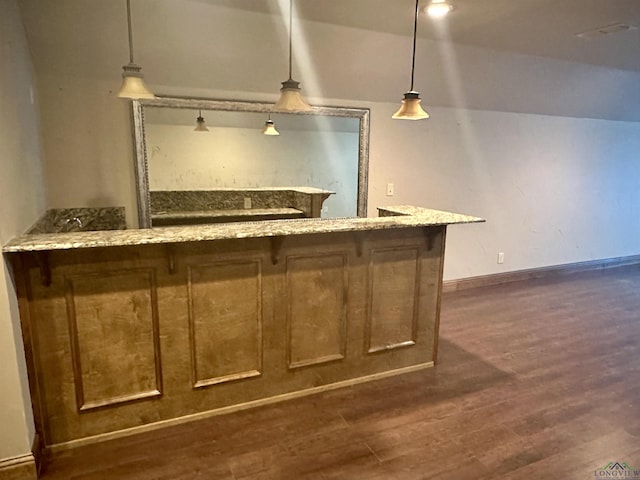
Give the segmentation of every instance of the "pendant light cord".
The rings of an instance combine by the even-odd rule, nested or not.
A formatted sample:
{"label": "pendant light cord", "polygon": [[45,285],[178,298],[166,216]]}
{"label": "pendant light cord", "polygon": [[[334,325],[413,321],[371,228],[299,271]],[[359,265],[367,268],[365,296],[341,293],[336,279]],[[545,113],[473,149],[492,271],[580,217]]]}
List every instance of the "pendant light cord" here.
{"label": "pendant light cord", "polygon": [[127,9],[128,29],[129,49],[130,59],[130,63],[134,63],[133,52],[133,45],[132,26],[130,0],[126,0]]}
{"label": "pendant light cord", "polygon": [[418,22],[419,4],[419,0],[416,0],[415,15],[414,21],[413,40],[412,68],[411,69],[411,80],[410,91],[414,91],[414,74],[415,66],[416,48],[417,28]]}
{"label": "pendant light cord", "polygon": [[292,79],[292,16],[293,4],[293,0],[290,0],[289,17],[289,79]]}

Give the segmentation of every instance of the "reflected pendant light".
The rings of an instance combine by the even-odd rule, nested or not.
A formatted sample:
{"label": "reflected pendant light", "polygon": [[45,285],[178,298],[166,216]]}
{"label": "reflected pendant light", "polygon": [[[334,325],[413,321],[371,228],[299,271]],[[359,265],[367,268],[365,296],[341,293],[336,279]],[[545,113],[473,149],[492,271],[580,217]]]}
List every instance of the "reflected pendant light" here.
{"label": "reflected pendant light", "polygon": [[275,124],[271,119],[271,115],[270,113],[268,119],[265,123],[265,126],[263,130],[263,134],[265,135],[272,136],[279,136],[280,134],[277,130],[275,126]]}
{"label": "reflected pendant light", "polygon": [[118,97],[131,99],[150,98],[154,98],[154,94],[148,89],[144,82],[143,77],[142,68],[134,62],[133,53],[133,47],[132,26],[131,17],[130,0],[126,0],[128,25],[129,57],[129,63],[123,66],[123,82],[120,90],[117,95]]}
{"label": "reflected pendant light", "polygon": [[205,120],[202,115],[201,110],[199,110],[199,114],[197,118],[196,125],[196,126],[193,131],[200,132],[208,132],[209,130],[205,124]]}
{"label": "reflected pendant light", "polygon": [[300,91],[300,83],[292,79],[292,20],[293,0],[290,0],[289,11],[289,77],[287,81],[282,82],[281,95],[274,107],[274,109],[283,111],[296,112],[311,111],[311,107],[303,100]]}
{"label": "reflected pendant light", "polygon": [[414,29],[413,34],[413,46],[410,90],[404,94],[404,98],[401,106],[397,112],[391,117],[394,119],[417,120],[429,118],[429,114],[420,105],[421,101],[419,92],[414,91],[414,76],[415,68],[416,46],[418,15],[419,0],[416,0],[415,5]]}

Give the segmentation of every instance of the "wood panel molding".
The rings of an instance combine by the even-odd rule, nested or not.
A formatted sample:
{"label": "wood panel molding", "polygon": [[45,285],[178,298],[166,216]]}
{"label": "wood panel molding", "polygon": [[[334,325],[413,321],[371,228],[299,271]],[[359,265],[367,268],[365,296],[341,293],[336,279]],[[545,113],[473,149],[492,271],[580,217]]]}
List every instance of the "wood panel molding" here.
{"label": "wood panel molding", "polygon": [[162,385],[156,280],[155,269],[141,268],[133,269],[102,271],[65,276],[65,294],[77,408],[80,412],[161,395]]}
{"label": "wood panel molding", "polygon": [[555,277],[590,271],[603,270],[630,265],[640,264],[640,255],[635,255],[631,256],[619,257],[558,265],[531,269],[520,270],[461,279],[450,280],[443,282],[443,292],[451,292],[476,288],[529,280]]}
{"label": "wood panel molding", "polygon": [[31,453],[23,456],[2,460],[0,460],[0,480],[37,480],[37,469],[35,459]]}
{"label": "wood panel molding", "polygon": [[262,259],[223,261],[187,266],[190,344],[192,367],[192,380],[194,389],[222,383],[260,376],[262,371],[263,357],[262,322]]}
{"label": "wood panel molding", "polygon": [[36,431],[32,444],[31,452],[34,459],[36,470],[39,477],[42,468],[43,460],[43,447],[40,436]]}
{"label": "wood panel molding", "polygon": [[366,334],[366,352],[371,354],[415,345],[417,339],[418,317],[420,290],[420,266],[421,250],[419,245],[412,246],[372,249],[369,256]]}
{"label": "wood panel molding", "polygon": [[[25,264],[24,259],[28,263],[28,257],[13,256],[11,259],[18,298],[18,303],[21,320],[21,331],[24,343],[24,352],[27,365],[27,373],[33,413],[36,432],[43,432],[44,430],[43,414],[44,408],[42,396],[40,392],[40,384],[37,380],[36,369],[37,362],[36,357],[38,353],[36,348],[34,348],[34,340],[31,322],[31,312],[29,304],[28,293],[29,289],[27,279],[24,273]],[[34,437],[32,448],[32,452],[35,457],[38,471],[41,464],[40,460],[43,446],[40,435],[36,433]]]}
{"label": "wood panel molding", "polygon": [[346,349],[348,288],[348,256],[346,252],[331,252],[317,255],[289,255],[286,259],[287,323],[287,352],[288,368],[293,369],[345,359]]}

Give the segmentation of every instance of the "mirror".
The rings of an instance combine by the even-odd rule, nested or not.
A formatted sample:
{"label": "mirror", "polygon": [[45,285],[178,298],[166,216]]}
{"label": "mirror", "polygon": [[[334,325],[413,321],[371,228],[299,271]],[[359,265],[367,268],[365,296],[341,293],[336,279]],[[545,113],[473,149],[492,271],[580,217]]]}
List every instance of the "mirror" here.
{"label": "mirror", "polygon": [[[313,107],[311,112],[291,113],[271,112],[272,104],[262,103],[163,97],[132,101],[136,152],[136,170],[139,224],[141,228],[173,224],[192,224],[277,218],[366,216],[369,128],[369,110],[343,107]],[[263,130],[270,111],[280,136],[263,135]],[[194,131],[200,110],[210,131],[204,132]]]}

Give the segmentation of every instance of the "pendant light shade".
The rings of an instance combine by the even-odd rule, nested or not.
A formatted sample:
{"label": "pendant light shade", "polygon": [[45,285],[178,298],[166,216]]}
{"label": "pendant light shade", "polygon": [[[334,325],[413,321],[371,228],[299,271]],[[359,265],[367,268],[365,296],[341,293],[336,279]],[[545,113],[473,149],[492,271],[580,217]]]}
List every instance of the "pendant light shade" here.
{"label": "pendant light shade", "polygon": [[199,110],[199,114],[197,118],[196,125],[196,126],[193,131],[200,132],[209,132],[209,130],[207,126],[206,125],[205,120],[202,115],[201,110]]}
{"label": "pendant light shade", "polygon": [[301,95],[301,90],[298,82],[290,78],[286,81],[282,82],[281,95],[274,107],[275,110],[289,111],[292,112],[311,111],[311,107],[304,101]]}
{"label": "pendant light shade", "polygon": [[265,123],[265,126],[263,130],[263,134],[265,135],[272,136],[279,136],[280,134],[277,130],[275,126],[275,123],[271,120],[271,116],[270,113],[268,119]]}
{"label": "pendant light shade", "polygon": [[292,20],[293,0],[290,0],[289,17],[289,77],[287,81],[282,82],[281,93],[279,100],[275,104],[274,109],[282,111],[295,112],[311,111],[311,107],[304,101],[301,95],[300,83],[292,79]]}
{"label": "pendant light shade", "polygon": [[130,0],[126,0],[128,25],[129,53],[129,63],[123,66],[123,82],[117,96],[121,98],[135,99],[146,98],[154,98],[154,94],[148,89],[144,82],[143,77],[142,68],[134,62],[133,53],[133,42],[131,17]]}
{"label": "pendant light shade", "polygon": [[155,98],[154,94],[147,88],[144,82],[140,66],[133,64],[129,64],[124,66],[123,67],[123,82],[119,92],[118,92],[117,96],[121,98],[135,99],[148,98]]}
{"label": "pendant light shade", "polygon": [[413,36],[413,44],[410,91],[404,94],[404,98],[402,101],[402,105],[396,113],[392,115],[392,119],[415,120],[425,119],[429,118],[429,114],[421,107],[420,93],[414,90],[414,82],[415,64],[416,48],[417,30],[418,16],[419,0],[416,0],[415,5],[414,27]]}
{"label": "pendant light shade", "polygon": [[418,92],[411,91],[404,94],[401,106],[397,112],[391,118],[398,119],[417,120],[429,118],[429,114],[421,107],[421,100]]}

